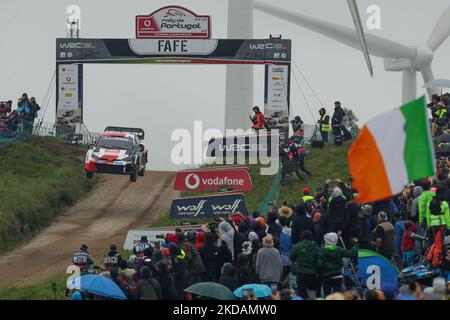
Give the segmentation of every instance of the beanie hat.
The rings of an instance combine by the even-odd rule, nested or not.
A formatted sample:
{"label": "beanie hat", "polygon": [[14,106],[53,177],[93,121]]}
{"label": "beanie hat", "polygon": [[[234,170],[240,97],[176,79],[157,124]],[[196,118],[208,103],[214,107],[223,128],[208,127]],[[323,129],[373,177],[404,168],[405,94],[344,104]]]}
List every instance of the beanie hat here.
{"label": "beanie hat", "polygon": [[258,234],[252,231],[248,234],[248,237],[249,241],[254,241],[254,240],[258,241],[259,239]]}
{"label": "beanie hat", "polygon": [[178,237],[173,233],[171,233],[167,235],[167,238],[168,242],[173,242],[178,244],[179,242]]}
{"label": "beanie hat", "polygon": [[423,190],[421,186],[416,186],[418,187],[414,187],[413,192],[414,198],[416,198],[422,194]]}
{"label": "beanie hat", "polygon": [[334,198],[343,196],[343,192],[342,191],[339,187],[335,187],[332,192],[332,197]]}
{"label": "beanie hat", "polygon": [[266,225],[265,220],[264,218],[260,216],[261,217],[259,217],[255,220],[257,221],[264,227],[265,227],[265,223]]}
{"label": "beanie hat", "polygon": [[338,239],[338,237],[336,233],[332,232],[324,235],[324,241],[326,246],[333,246],[337,245]]}

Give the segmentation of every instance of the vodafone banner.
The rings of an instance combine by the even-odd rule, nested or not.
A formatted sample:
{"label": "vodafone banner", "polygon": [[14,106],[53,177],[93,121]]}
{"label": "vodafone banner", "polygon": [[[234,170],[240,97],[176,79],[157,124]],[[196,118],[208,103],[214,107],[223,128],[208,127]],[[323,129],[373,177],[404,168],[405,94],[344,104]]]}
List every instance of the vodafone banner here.
{"label": "vodafone banner", "polygon": [[174,186],[174,190],[212,190],[217,191],[220,186],[223,186],[234,190],[247,191],[251,191],[253,187],[248,168],[242,167],[235,167],[231,169],[227,169],[225,166],[221,168],[190,170],[186,170],[177,172]]}

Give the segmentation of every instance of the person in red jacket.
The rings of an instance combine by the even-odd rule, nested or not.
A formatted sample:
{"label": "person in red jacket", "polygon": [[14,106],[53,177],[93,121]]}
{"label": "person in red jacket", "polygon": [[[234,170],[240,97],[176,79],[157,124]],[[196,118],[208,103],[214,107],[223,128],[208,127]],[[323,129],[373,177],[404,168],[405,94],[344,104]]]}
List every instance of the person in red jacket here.
{"label": "person in red jacket", "polygon": [[265,119],[264,115],[260,110],[258,106],[252,107],[255,114],[252,118],[250,115],[250,120],[251,120],[253,124],[252,127],[255,131],[258,131],[265,128]]}
{"label": "person in red jacket", "polygon": [[196,235],[195,243],[195,247],[197,251],[201,248],[202,248],[205,242],[205,233],[203,232],[197,232]]}
{"label": "person in red jacket", "polygon": [[402,259],[403,267],[407,267],[412,264],[414,260],[416,252],[415,251],[415,240],[409,236],[411,232],[416,233],[417,231],[416,225],[411,221],[405,221],[405,231],[403,234],[402,241],[402,245],[401,249],[402,253]]}

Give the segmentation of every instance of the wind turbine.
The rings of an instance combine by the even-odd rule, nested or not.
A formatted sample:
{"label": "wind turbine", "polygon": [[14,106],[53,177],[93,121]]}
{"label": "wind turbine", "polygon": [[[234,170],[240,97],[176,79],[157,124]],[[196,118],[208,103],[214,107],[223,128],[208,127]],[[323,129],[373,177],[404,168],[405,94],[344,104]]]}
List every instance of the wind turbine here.
{"label": "wind turbine", "polygon": [[[371,34],[366,34],[366,39],[368,51],[375,56],[384,58],[384,66],[386,71],[403,71],[402,102],[406,103],[415,99],[417,94],[417,72],[421,71],[425,84],[434,79],[434,77],[431,66],[434,57],[434,53],[450,35],[450,6],[442,15],[439,19],[426,45],[419,47],[406,46],[396,42]],[[254,2],[255,9],[301,26],[319,33],[358,50],[362,50],[357,36],[353,30],[347,27],[324,21],[277,7],[259,2]],[[429,95],[435,91],[428,89]]]}
{"label": "wind turbine", "polygon": [[347,0],[350,10],[355,27],[360,45],[370,74],[373,78],[373,68],[370,56],[370,54],[367,47],[364,30],[362,24],[361,18],[360,17],[359,10],[357,5],[356,0]]}

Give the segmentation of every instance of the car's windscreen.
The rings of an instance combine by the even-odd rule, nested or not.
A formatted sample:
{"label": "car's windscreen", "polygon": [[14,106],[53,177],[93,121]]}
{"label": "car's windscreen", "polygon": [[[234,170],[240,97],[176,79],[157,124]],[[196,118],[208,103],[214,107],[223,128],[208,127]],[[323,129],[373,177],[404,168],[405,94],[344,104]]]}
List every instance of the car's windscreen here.
{"label": "car's windscreen", "polygon": [[106,136],[105,136],[101,136],[103,137],[100,137],[97,143],[97,147],[103,148],[116,149],[120,149],[129,150],[133,148],[133,139],[129,137]]}

